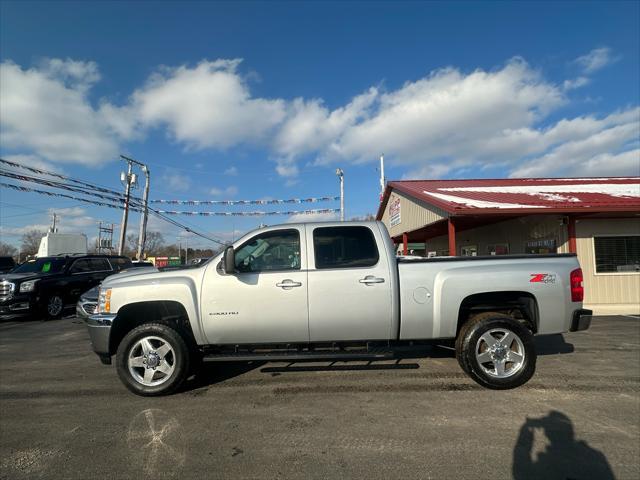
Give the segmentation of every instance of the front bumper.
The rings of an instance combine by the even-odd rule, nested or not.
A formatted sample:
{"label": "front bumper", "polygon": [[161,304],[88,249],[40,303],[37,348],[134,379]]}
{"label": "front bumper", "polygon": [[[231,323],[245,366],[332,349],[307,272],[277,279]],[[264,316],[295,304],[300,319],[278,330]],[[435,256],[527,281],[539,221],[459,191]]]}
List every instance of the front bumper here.
{"label": "front bumper", "polygon": [[590,326],[591,321],[593,314],[592,310],[583,309],[579,309],[574,312],[573,316],[570,330],[571,332],[587,330]]}
{"label": "front bumper", "polygon": [[86,322],[91,315],[94,315],[97,309],[97,300],[82,298],[82,296],[76,305],[76,316],[82,319]]}
{"label": "front bumper", "polygon": [[116,314],[96,314],[88,317],[87,321],[87,325],[93,350],[100,358],[103,363],[111,363],[111,355],[109,347],[111,326],[116,317]]}
{"label": "front bumper", "polygon": [[36,299],[32,295],[26,294],[14,294],[0,301],[0,318],[3,319],[29,315],[35,311],[35,303]]}

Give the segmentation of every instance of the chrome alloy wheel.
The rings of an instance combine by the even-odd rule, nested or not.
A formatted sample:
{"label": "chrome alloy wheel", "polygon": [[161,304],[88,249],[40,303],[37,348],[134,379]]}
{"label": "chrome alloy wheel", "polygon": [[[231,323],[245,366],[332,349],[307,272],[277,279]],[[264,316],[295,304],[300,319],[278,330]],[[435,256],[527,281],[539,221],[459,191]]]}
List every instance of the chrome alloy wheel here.
{"label": "chrome alloy wheel", "polygon": [[525,350],[522,340],[513,332],[507,329],[501,328],[495,328],[486,332],[478,339],[475,350],[476,359],[482,370],[488,375],[495,378],[507,378],[514,375],[524,367],[525,361]]}
{"label": "chrome alloy wheel", "polygon": [[47,312],[50,317],[56,317],[62,312],[63,308],[63,301],[60,296],[54,295],[49,298],[47,304]]}
{"label": "chrome alloy wheel", "polygon": [[176,356],[172,345],[162,338],[155,336],[147,336],[137,341],[129,351],[127,363],[130,374],[136,381],[146,386],[155,386],[160,385],[170,378],[175,369]]}

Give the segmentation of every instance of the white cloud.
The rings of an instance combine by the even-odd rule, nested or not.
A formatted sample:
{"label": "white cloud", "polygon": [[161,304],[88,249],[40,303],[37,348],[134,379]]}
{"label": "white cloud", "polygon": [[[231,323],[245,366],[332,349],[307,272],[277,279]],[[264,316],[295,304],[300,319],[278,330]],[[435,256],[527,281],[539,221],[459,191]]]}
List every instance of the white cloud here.
{"label": "white cloud", "polygon": [[[392,90],[370,87],[341,105],[329,107],[321,98],[272,99],[253,96],[245,77],[238,72],[240,60],[204,60],[194,66],[162,67],[120,107],[103,99],[93,108],[87,94],[101,77],[95,62],[53,59],[42,61],[37,68],[25,69],[10,62],[1,63],[0,133],[3,147],[11,153],[24,153],[30,162],[67,162],[94,165],[116,158],[119,143],[140,137],[147,128],[160,128],[187,149],[224,149],[236,146],[257,145],[266,149],[278,173],[288,185],[295,183],[303,161],[321,165],[375,162],[383,151],[389,164],[406,172],[404,178],[435,178],[454,173],[475,176],[478,170],[499,167],[508,175],[573,175],[587,165],[594,171],[614,171],[628,171],[633,159],[640,135],[639,108],[633,107],[600,116],[586,115],[549,121],[568,100],[569,91],[588,85],[590,74],[616,60],[608,48],[598,48],[574,61],[583,70],[581,75],[554,84],[518,57],[495,69],[464,72],[452,67],[440,69]],[[164,177],[165,184],[173,191],[187,191],[193,182],[177,172]],[[235,195],[237,191],[214,187],[210,195]],[[230,177],[238,174],[238,168],[232,165],[223,172]]]}
{"label": "white cloud", "polygon": [[499,70],[488,72],[478,70],[466,75],[452,68],[436,71],[429,76],[381,96],[375,114],[370,118],[347,130],[328,152],[344,159],[354,159],[358,162],[375,161],[381,151],[387,153],[392,162],[422,166],[437,159],[442,163],[456,162],[460,165],[475,161],[494,161],[514,155],[512,149],[504,149],[504,140],[515,130],[531,126],[565,101],[560,89],[544,80],[522,60],[515,59]]}
{"label": "white cloud", "polygon": [[252,98],[249,89],[244,80],[236,71],[241,59],[230,60],[202,61],[194,67],[182,66],[175,68],[165,68],[155,73],[143,87],[134,92],[132,103],[142,123],[151,126],[165,126],[173,139],[194,148],[217,148],[222,149],[244,143],[253,143],[265,138],[270,131],[285,117],[285,101],[277,99]]}
{"label": "white cloud", "polygon": [[210,189],[209,194],[215,196],[222,196],[231,197],[235,196],[238,192],[238,188],[235,186],[230,186],[223,189],[214,187]]}
{"label": "white cloud", "polygon": [[51,78],[56,78],[72,88],[84,91],[88,90],[91,86],[100,80],[101,76],[97,64],[92,61],[84,62],[67,58],[66,60],[52,58],[41,61],[39,67],[42,72],[47,76]]}
{"label": "white cloud", "polygon": [[568,79],[563,82],[563,89],[566,91],[576,89],[584,86],[589,84],[590,82],[589,78],[582,76],[580,76],[574,79]]}
{"label": "white cloud", "polygon": [[36,155],[31,155],[19,154],[13,155],[9,154],[2,157],[5,160],[35,168],[43,170],[51,171],[56,173],[60,173],[60,169],[54,165],[48,162],[44,161]]}
{"label": "white cloud", "polygon": [[187,191],[191,186],[191,181],[189,177],[178,172],[174,170],[168,170],[162,177],[162,185],[167,187],[169,190],[177,192]]}
{"label": "white cloud", "polygon": [[580,66],[584,73],[590,74],[618,60],[613,56],[610,48],[606,47],[600,47],[592,50],[588,53],[577,58],[574,62]]}
{"label": "white cloud", "polygon": [[348,128],[353,126],[368,115],[368,110],[378,95],[378,90],[372,87],[365,93],[357,96],[345,106],[331,111],[323,105],[323,101],[317,99],[306,101],[300,98],[294,100],[290,106],[287,119],[281,127],[274,143],[274,148],[279,155],[289,158],[326,148],[340,136]]}
{"label": "white cloud", "polygon": [[20,153],[25,150],[47,161],[91,165],[97,165],[116,158],[118,150],[119,136],[128,136],[127,128],[116,113],[118,109],[106,103],[99,109],[93,108],[87,97],[87,91],[100,77],[95,63],[69,60],[50,59],[42,62],[39,68],[24,69],[8,60],[0,64],[0,136],[3,147]]}
{"label": "white cloud", "polygon": [[[584,169],[591,169],[590,175],[637,175],[640,163],[636,163],[635,168],[632,161],[634,150],[637,154],[637,143],[640,138],[640,107],[623,112],[612,114],[600,120],[591,117],[567,121],[547,131],[538,138],[541,148],[552,145],[546,153],[520,162],[511,173],[511,177],[554,176],[564,175],[568,176],[587,175]],[[604,162],[608,159],[609,163]]]}

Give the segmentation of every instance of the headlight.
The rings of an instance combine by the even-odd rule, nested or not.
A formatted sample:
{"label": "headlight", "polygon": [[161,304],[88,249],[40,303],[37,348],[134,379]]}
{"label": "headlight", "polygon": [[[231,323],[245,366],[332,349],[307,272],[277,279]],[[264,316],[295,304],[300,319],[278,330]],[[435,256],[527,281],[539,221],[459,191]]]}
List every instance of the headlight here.
{"label": "headlight", "polygon": [[99,292],[97,313],[110,313],[110,302],[112,289],[108,288],[100,288]]}
{"label": "headlight", "polygon": [[36,280],[26,281],[20,284],[20,288],[19,289],[20,293],[24,293],[31,292],[35,290],[35,286],[38,281],[37,278]]}

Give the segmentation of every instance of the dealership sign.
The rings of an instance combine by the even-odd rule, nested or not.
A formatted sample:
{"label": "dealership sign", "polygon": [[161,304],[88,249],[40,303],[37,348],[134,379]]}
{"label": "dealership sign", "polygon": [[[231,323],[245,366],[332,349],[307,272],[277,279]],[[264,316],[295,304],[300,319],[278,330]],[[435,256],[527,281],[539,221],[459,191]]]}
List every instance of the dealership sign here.
{"label": "dealership sign", "polygon": [[389,206],[389,219],[391,227],[401,224],[401,206],[399,197],[394,198],[390,199]]}

